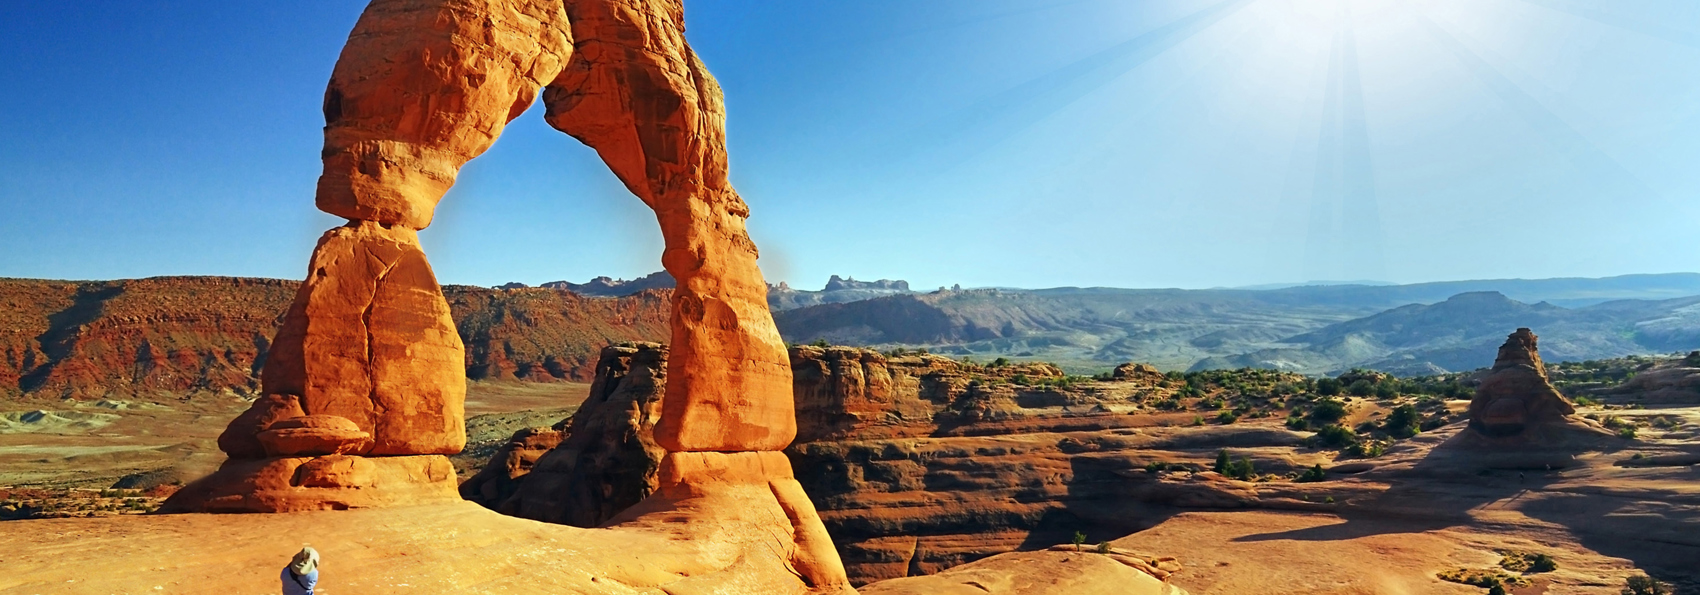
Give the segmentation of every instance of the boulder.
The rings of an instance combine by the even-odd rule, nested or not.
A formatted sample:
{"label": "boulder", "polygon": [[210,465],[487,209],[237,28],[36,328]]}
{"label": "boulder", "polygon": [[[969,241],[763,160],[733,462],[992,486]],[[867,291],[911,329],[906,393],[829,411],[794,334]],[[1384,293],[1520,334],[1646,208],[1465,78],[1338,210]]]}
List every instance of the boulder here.
{"label": "boulder", "polygon": [[495,509],[515,494],[540,457],[561,443],[563,436],[561,431],[546,427],[520,429],[493,454],[488,463],[476,474],[462,483],[458,489],[462,497],[491,509]]}
{"label": "boulder", "polygon": [[1165,379],[1164,374],[1154,366],[1144,363],[1135,363],[1129,362],[1117,366],[1112,372],[1112,379],[1119,381],[1136,381],[1154,384]]}
{"label": "boulder", "polygon": [[267,394],[260,397],[245,411],[232,421],[217,439],[218,448],[232,459],[258,459],[267,457],[267,451],[257,435],[277,421],[306,415],[299,404],[299,397],[292,395]]}
{"label": "boulder", "polygon": [[274,423],[256,436],[267,454],[272,457],[320,456],[364,451],[370,448],[372,436],[347,419],[330,415],[309,415],[281,420]]}
{"label": "boulder", "polygon": [[447,458],[439,455],[372,457],[329,455],[318,457],[282,457],[253,460],[229,460],[215,473],[180,490],[165,501],[158,511],[162,513],[214,512],[219,513],[255,512],[270,513],[437,504],[459,501],[453,466]]}

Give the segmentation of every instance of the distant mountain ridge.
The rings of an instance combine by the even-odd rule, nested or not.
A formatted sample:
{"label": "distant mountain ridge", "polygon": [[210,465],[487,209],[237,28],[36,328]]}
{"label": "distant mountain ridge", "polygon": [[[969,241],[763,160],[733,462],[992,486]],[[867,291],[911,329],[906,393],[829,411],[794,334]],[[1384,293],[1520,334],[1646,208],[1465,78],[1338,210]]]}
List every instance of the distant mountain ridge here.
{"label": "distant mountain ridge", "polygon": [[[1365,285],[1300,286],[1266,290],[1220,289],[1201,290],[1085,288],[966,290],[890,296],[855,302],[815,306],[774,313],[783,336],[793,342],[825,341],[850,345],[923,347],[939,353],[980,358],[1005,357],[1054,361],[1080,371],[1100,370],[1125,361],[1151,362],[1167,369],[1255,366],[1324,374],[1357,365],[1388,366],[1404,372],[1466,369],[1484,364],[1464,355],[1490,336],[1496,341],[1518,326],[1533,326],[1563,359],[1586,359],[1700,348],[1693,306],[1681,298],[1700,294],[1700,274],[1679,273],[1662,275],[1632,275],[1600,279],[1488,280],[1389,286]],[[1417,317],[1411,310],[1399,313],[1427,334],[1457,328],[1466,322],[1481,328],[1481,337],[1460,331],[1455,345],[1436,337],[1425,342],[1381,344],[1366,331],[1355,334],[1334,327],[1389,311],[1447,302],[1457,296],[1462,299]],[[1468,316],[1472,305],[1498,304],[1495,316]],[[1321,334],[1331,328],[1343,334],[1331,342]]]}

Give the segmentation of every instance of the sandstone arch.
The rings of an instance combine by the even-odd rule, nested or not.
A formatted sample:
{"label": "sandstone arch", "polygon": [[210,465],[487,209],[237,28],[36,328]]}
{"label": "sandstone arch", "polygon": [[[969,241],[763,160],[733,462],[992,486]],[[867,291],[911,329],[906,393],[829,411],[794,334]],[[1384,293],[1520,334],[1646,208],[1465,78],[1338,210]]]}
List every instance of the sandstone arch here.
{"label": "sandstone arch", "polygon": [[[671,378],[656,440],[670,451],[772,451],[784,448],[795,435],[788,360],[768,309],[755,246],[744,230],[747,207],[727,180],[722,91],[683,38],[683,7],[678,1],[558,0],[377,0],[363,13],[334,70],[325,98],[325,167],[315,200],[320,210],[349,219],[350,225],[328,232],[315,252],[309,277],[280,334],[263,381],[267,393],[300,394],[305,410],[346,416],[375,434],[374,454],[429,454],[459,451],[459,393],[442,363],[464,357],[413,231],[423,229],[462,165],[491,147],[505,125],[529,106],[542,88],[549,124],[591,146],[635,195],[655,211],[666,244],[662,264],[677,281],[673,302]],[[407,299],[389,322],[379,319],[397,298]]]}

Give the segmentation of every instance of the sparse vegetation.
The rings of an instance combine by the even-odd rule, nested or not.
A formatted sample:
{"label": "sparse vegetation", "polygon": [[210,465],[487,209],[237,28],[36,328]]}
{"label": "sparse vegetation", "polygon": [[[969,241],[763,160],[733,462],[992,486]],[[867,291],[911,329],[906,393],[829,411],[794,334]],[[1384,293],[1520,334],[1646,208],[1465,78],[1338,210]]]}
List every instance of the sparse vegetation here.
{"label": "sparse vegetation", "polygon": [[1337,425],[1330,424],[1321,427],[1311,439],[1313,446],[1328,448],[1342,448],[1358,443],[1358,436],[1350,429]]}
{"label": "sparse vegetation", "polygon": [[1213,470],[1225,477],[1242,481],[1251,481],[1256,477],[1257,473],[1255,466],[1250,460],[1242,457],[1231,457],[1226,449],[1219,451]]}
{"label": "sparse vegetation", "polygon": [[1626,581],[1626,585],[1621,591],[1621,595],[1674,595],[1676,591],[1669,585],[1643,574],[1629,577]]}
{"label": "sparse vegetation", "polygon": [[1558,568],[1556,560],[1544,553],[1531,552],[1515,550],[1502,550],[1499,552],[1503,557],[1499,564],[1504,569],[1515,572],[1530,573],[1528,574],[1551,572]]}
{"label": "sparse vegetation", "polygon": [[1318,482],[1327,480],[1327,474],[1319,463],[1307,470],[1294,480],[1302,483],[1307,482]]}

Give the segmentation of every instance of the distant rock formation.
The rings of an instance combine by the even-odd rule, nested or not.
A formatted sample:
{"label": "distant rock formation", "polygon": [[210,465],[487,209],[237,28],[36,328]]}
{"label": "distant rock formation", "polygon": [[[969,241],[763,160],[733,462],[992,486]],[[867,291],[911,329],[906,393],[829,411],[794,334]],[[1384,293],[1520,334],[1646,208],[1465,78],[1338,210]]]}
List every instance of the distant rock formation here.
{"label": "distant rock formation", "polygon": [[796,290],[784,282],[769,286],[767,298],[771,309],[777,311],[788,310],[824,304],[839,304],[867,300],[887,296],[913,293],[907,281],[899,280],[859,281],[852,278],[843,278],[833,274],[821,291]]}
{"label": "distant rock formation", "polygon": [[837,275],[831,275],[823,290],[829,292],[851,290],[874,290],[898,292],[909,292],[910,288],[907,281],[897,280],[857,281],[851,277],[841,278]]}
{"label": "distant rock formation", "polygon": [[542,284],[543,288],[571,291],[580,295],[598,297],[615,297],[631,295],[641,291],[655,289],[673,289],[675,285],[674,278],[665,271],[660,271],[632,280],[615,279],[605,276],[599,276],[586,283],[578,284],[565,281],[555,281]]}
{"label": "distant rock formation", "polygon": [[1518,328],[1501,347],[1491,371],[1482,378],[1469,408],[1470,426],[1474,431],[1493,437],[1516,436],[1535,424],[1561,423],[1576,410],[1549,382],[1537,346],[1537,337],[1529,328]]}

